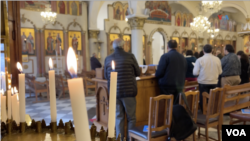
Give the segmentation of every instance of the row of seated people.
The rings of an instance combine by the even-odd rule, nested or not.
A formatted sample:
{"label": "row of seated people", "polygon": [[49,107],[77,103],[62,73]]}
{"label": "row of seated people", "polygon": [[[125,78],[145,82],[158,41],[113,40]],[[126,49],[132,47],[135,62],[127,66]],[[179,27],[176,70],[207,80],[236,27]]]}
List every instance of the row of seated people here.
{"label": "row of seated people", "polygon": [[[208,129],[213,127],[217,128],[217,133],[218,139],[214,139],[221,141],[220,131],[223,123],[223,115],[230,112],[231,119],[230,124],[242,122],[245,124],[245,121],[239,120],[236,121],[232,119],[236,113],[234,112],[246,108],[250,108],[250,83],[240,85],[232,86],[226,85],[222,88],[211,89],[209,95],[206,91],[202,94],[203,98],[203,106],[203,114],[199,108],[199,91],[193,90],[185,92],[187,99],[192,115],[193,120],[197,124],[198,128],[198,139],[201,135],[205,136],[206,140],[207,141],[209,140]],[[166,141],[171,132],[170,129],[172,121],[172,112],[174,97],[173,95],[161,95],[159,96],[150,98],[149,118],[148,123],[148,132],[143,132],[143,126],[135,127],[129,131],[130,140],[136,139],[142,141]],[[181,96],[179,96],[179,104],[187,108]],[[188,83],[186,81],[186,89],[194,87],[196,82],[192,82],[188,87]],[[200,128],[205,128],[205,135],[201,134]],[[196,141],[196,136],[193,132],[193,141]],[[160,105],[163,103],[160,103],[161,100],[165,100],[165,105]],[[162,113],[162,107],[165,107],[164,113]],[[166,115],[164,116],[158,116],[160,111],[161,113],[160,115]],[[163,121],[165,122],[158,122]]]}
{"label": "row of seated people", "polygon": [[[49,95],[49,86],[48,75],[46,72],[45,76],[46,80],[44,81],[40,81],[36,80],[36,77],[27,74],[25,75],[26,85],[26,92],[28,92],[31,98],[31,93],[34,93],[35,95],[35,99],[34,103],[48,101],[50,96]],[[66,70],[63,77],[63,75],[55,75],[56,79],[56,89],[58,98],[65,97],[66,93],[68,92],[68,88],[67,79],[70,79],[71,77],[70,75]],[[88,96],[88,89],[96,89],[96,82],[92,81],[91,79],[95,77],[95,71],[86,71],[82,70],[82,72],[77,76],[83,78],[85,91],[86,96]],[[47,99],[45,100],[38,100],[39,94],[41,94],[42,93],[47,93]]]}

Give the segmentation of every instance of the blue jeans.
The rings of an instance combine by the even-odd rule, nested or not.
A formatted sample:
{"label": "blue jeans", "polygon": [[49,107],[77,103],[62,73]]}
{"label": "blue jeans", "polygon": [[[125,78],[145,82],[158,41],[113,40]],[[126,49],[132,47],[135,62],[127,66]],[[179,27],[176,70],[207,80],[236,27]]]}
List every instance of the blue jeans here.
{"label": "blue jeans", "polygon": [[136,119],[136,98],[134,97],[129,97],[125,98],[120,98],[116,100],[116,138],[118,137],[119,133],[121,133],[121,137],[123,141],[124,135],[124,123],[125,113],[126,111],[127,119],[127,127],[128,127],[126,140],[128,141],[129,139],[129,137],[128,130],[134,127],[135,127]]}

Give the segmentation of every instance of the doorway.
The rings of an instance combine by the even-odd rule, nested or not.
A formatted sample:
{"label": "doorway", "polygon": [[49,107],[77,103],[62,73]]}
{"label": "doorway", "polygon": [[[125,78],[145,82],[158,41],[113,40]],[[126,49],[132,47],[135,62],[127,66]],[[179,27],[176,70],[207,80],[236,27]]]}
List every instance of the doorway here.
{"label": "doorway", "polygon": [[158,64],[161,57],[165,52],[165,43],[163,35],[159,32],[155,32],[152,37],[153,38],[152,45],[151,60],[151,64],[159,65]]}

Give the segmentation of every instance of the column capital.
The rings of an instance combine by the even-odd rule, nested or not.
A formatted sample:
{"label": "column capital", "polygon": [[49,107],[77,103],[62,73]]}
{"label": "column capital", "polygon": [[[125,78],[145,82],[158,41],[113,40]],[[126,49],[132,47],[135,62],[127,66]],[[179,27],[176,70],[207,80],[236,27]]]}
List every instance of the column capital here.
{"label": "column capital", "polygon": [[128,22],[132,30],[137,29],[138,29],[142,30],[145,22],[146,18],[136,17],[132,17],[128,19]]}
{"label": "column capital", "polygon": [[89,38],[93,38],[97,39],[98,35],[100,32],[99,30],[88,30],[89,36]]}

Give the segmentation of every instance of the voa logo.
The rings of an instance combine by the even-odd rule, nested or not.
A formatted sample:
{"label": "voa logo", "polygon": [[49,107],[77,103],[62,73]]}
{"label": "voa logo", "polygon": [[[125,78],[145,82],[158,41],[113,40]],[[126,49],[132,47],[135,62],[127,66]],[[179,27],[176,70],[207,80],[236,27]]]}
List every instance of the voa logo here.
{"label": "voa logo", "polygon": [[244,129],[238,130],[240,129],[226,129],[227,135],[229,136],[233,135],[234,136],[246,136],[245,130]]}

